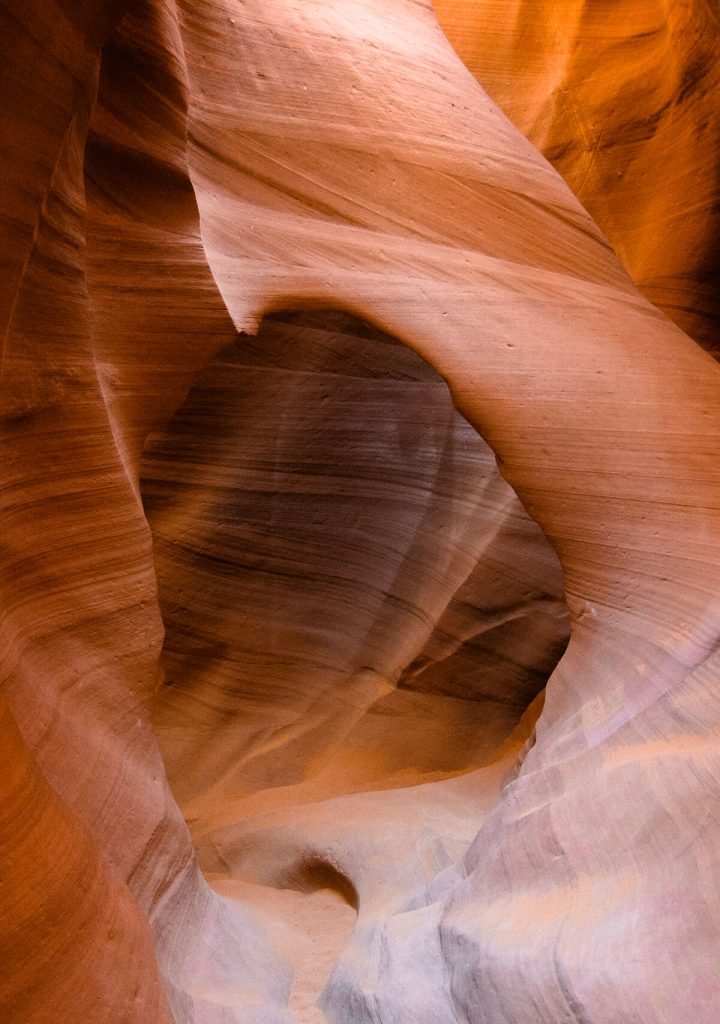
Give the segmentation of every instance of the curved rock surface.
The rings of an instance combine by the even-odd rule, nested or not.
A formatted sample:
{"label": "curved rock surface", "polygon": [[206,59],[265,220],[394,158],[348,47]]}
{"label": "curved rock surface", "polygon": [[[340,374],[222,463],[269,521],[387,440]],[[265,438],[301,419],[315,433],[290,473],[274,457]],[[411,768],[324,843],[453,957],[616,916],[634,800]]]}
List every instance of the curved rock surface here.
{"label": "curved rock surface", "polygon": [[720,41],[720,12],[712,0],[638,0],[618,5],[589,0],[433,0],[434,9],[452,44],[476,78],[526,136],[547,156],[602,228],[642,293],[716,356],[720,356],[720,259],[717,238],[720,227],[720,67],[716,58]]}
{"label": "curved rock surface", "polygon": [[[0,870],[12,894],[0,917],[0,1014],[13,1024],[96,1022],[499,1024],[715,1023],[718,991],[718,637],[720,633],[720,368],[639,292],[569,187],[468,76],[424,0],[140,0],[123,4],[0,2],[3,29],[1,238],[2,732],[7,759],[0,827]],[[672,77],[661,79],[679,105],[704,104],[710,69],[682,97]],[[694,253],[697,213],[681,236]],[[672,26],[700,9],[678,4]]]}

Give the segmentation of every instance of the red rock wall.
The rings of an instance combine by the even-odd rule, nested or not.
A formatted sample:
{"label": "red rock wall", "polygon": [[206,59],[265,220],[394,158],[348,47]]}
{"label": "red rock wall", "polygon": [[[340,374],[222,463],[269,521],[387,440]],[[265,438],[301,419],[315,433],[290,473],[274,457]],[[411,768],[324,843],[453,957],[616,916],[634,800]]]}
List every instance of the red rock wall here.
{"label": "red rock wall", "polygon": [[[13,896],[0,921],[2,1016],[12,1022],[314,1022],[318,989],[328,1021],[486,1022],[631,1021],[714,1024],[717,989],[717,639],[720,623],[719,369],[713,360],[638,293],[599,230],[557,174],[483,93],[452,51],[427,4],[401,0],[141,2],[119,6],[3,2],[2,292],[0,638],[6,797],[0,817],[0,864]],[[354,444],[375,516],[359,540],[345,470]],[[536,523],[561,561],[572,639],[541,697],[531,702],[564,642],[559,568]],[[331,483],[314,504],[312,437]],[[318,375],[335,376],[329,411]],[[290,562],[296,582],[277,585]]]}
{"label": "red rock wall", "polygon": [[716,5],[707,1],[646,0],[618,5],[597,0],[538,2],[534,0],[433,0],[434,9],[451,43],[478,80],[526,136],[547,156],[599,224],[643,294],[717,357],[720,352],[720,269],[717,240],[720,217],[720,152],[718,145],[720,71],[716,57],[720,38],[720,19]]}

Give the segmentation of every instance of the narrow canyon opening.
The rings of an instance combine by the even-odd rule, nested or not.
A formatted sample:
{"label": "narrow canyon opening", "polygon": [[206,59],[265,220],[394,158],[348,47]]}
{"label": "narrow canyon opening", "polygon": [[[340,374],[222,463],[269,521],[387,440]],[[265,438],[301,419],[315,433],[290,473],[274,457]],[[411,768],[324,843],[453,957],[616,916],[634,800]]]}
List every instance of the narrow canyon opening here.
{"label": "narrow canyon opening", "polygon": [[0,1021],[12,1024],[674,1024],[718,1024],[720,723],[720,382],[718,4],[709,0],[609,3],[464,0],[13,0],[0,5],[3,44],[0,245],[0,590],[0,790]]}
{"label": "narrow canyon opening", "polygon": [[[299,1021],[323,1020],[314,1003],[354,925],[356,909],[394,897],[387,889],[388,870],[402,842],[414,845],[420,872],[430,877],[463,853],[533,724],[519,725],[565,649],[570,629],[559,562],[545,537],[498,472],[493,452],[454,407],[445,381],[406,345],[342,310],[276,312],[265,317],[256,336],[241,336],[201,371],[180,410],[144,446],[141,488],[153,540],[161,608],[166,630],[163,672],[151,712],[172,787],[191,829],[201,865],[216,888],[255,909],[297,971],[291,1006]],[[366,835],[348,860],[342,838],[350,830]]]}

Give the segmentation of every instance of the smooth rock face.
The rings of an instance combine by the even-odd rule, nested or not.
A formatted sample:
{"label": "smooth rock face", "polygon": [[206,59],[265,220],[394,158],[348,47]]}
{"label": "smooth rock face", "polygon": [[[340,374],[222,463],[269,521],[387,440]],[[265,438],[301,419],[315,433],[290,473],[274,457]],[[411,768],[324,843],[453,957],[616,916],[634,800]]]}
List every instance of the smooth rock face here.
{"label": "smooth rock face", "polygon": [[637,285],[646,296],[716,357],[720,357],[720,143],[720,65],[716,59],[720,41],[720,12],[714,0],[633,0],[620,4],[576,0],[433,0],[433,7],[451,43],[484,88],[522,131],[554,164],[606,234]]}
{"label": "smooth rock face", "polygon": [[[3,55],[0,238],[1,424],[0,728],[6,760],[0,816],[0,874],[10,895],[0,909],[0,1017],[14,1024],[105,1022],[229,1024],[505,1024],[716,1024],[720,944],[718,790],[720,583],[720,370],[710,356],[639,294],[598,228],[555,171],[486,96],[451,49],[427,1],[394,0],[146,0],[124,3],[0,2]],[[546,72],[557,40],[568,56],[558,80],[584,109],[605,110],[612,89],[584,71],[594,52],[616,54],[636,39],[657,79],[658,127],[641,138],[609,109],[581,197],[616,211],[620,254],[645,292],[671,311],[683,273],[692,297],[688,326],[706,345],[711,312],[712,153],[689,141],[712,105],[713,68],[702,61],[715,25],[709,5],[669,3],[658,31],[655,5],[638,5],[627,24],[605,5],[579,4],[572,44],[537,6],[486,3],[480,54],[493,32],[512,69],[542,26],[546,39],[510,113],[534,111],[570,180],[582,164],[576,133],[565,134]],[[604,150],[631,153],[635,184],[610,189]],[[699,195],[687,218],[674,216],[694,178]],[[677,54],[678,76],[665,71],[658,54]]]}

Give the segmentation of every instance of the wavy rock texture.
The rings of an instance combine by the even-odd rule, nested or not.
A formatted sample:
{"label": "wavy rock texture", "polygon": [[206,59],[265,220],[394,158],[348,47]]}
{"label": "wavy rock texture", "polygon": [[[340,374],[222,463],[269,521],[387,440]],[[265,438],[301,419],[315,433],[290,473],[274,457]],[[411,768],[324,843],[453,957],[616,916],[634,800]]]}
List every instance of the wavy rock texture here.
{"label": "wavy rock texture", "polygon": [[720,354],[720,259],[717,239],[720,228],[720,67],[716,59],[720,38],[720,15],[712,0],[639,0],[615,5],[596,0],[472,0],[433,0],[434,9],[452,44],[476,78],[526,136],[548,157],[602,228],[642,293],[718,358]]}
{"label": "wavy rock texture", "polygon": [[240,794],[299,785],[324,794],[418,781],[428,774],[462,770],[484,763],[542,687],[568,641],[561,572],[554,553],[497,472],[492,451],[453,409],[445,383],[409,349],[346,314],[327,312],[270,317],[254,339],[243,338],[209,363],[173,420],[146,444],[142,488],[154,545],[166,639],[163,665],[167,676],[153,713],[175,792],[202,816],[209,791],[223,818]]}
{"label": "wavy rock texture", "polygon": [[[720,603],[719,370],[715,362],[636,290],[599,230],[557,174],[468,76],[426,4],[403,0],[147,0],[119,5],[3,2],[2,371],[2,732],[6,751],[0,857],[12,897],[0,916],[2,1018],[15,1022],[391,1022],[715,1024],[717,999],[719,833],[716,822]],[[680,106],[707,103],[702,74],[683,99],[671,76],[663,85]]]}

